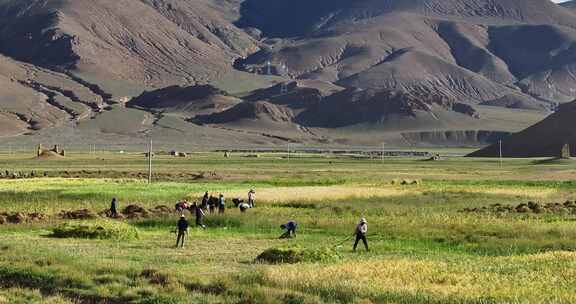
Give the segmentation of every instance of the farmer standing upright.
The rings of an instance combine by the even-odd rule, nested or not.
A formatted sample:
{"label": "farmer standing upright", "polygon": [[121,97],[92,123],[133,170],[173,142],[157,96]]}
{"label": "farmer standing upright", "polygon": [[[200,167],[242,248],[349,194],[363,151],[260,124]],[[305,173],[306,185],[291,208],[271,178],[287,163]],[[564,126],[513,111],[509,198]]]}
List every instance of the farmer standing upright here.
{"label": "farmer standing upright", "polygon": [[250,208],[254,208],[255,206],[255,192],[252,188],[248,193],[248,203],[250,206]]}
{"label": "farmer standing upright", "polygon": [[226,207],[225,202],[225,198],[223,194],[220,194],[219,197],[218,213],[220,214],[224,214],[225,212]]}
{"label": "farmer standing upright", "polygon": [[202,227],[204,230],[205,226],[203,223],[203,219],[205,215],[204,211],[201,207],[196,205],[196,201],[195,203],[194,201],[193,208],[195,212],[195,216],[196,226]]}
{"label": "farmer standing upright", "polygon": [[356,237],[355,242],[353,247],[353,251],[356,251],[357,246],[360,240],[362,240],[365,247],[368,252],[369,250],[366,236],[368,229],[368,227],[367,222],[365,218],[361,218],[360,222],[359,223],[356,227],[355,233]]}
{"label": "farmer standing upright", "polygon": [[113,198],[111,203],[110,212],[110,216],[115,218],[118,217],[117,206],[117,199],[115,198]]}
{"label": "farmer standing upright", "polygon": [[177,240],[176,247],[180,246],[183,249],[184,245],[185,238],[188,233],[189,224],[187,220],[186,219],[184,214],[182,214],[177,224]]}

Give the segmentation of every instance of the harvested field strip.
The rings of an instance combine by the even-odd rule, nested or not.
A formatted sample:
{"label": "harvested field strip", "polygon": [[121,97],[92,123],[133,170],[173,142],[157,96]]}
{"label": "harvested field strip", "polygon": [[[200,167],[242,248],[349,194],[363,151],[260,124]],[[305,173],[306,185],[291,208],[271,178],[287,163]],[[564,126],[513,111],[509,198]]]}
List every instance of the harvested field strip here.
{"label": "harvested field strip", "polygon": [[[309,187],[282,187],[257,189],[257,194],[256,199],[261,202],[274,203],[296,201],[300,202],[313,201],[338,200],[347,199],[385,197],[396,197],[415,193],[414,191],[406,190],[399,187],[392,187],[348,186],[313,186]],[[247,191],[233,191],[226,194],[230,197],[236,197],[247,198]]]}

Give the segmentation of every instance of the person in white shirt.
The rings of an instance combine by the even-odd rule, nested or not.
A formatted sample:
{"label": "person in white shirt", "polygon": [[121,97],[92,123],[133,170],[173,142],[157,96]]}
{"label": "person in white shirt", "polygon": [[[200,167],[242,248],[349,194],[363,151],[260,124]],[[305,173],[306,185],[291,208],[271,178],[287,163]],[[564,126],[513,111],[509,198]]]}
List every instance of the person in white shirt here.
{"label": "person in white shirt", "polygon": [[250,208],[254,208],[255,204],[255,192],[252,188],[248,193],[248,203],[250,206]]}
{"label": "person in white shirt", "polygon": [[361,218],[360,222],[359,223],[356,227],[355,233],[356,237],[356,239],[353,247],[353,251],[356,251],[357,246],[360,240],[362,240],[367,251],[369,251],[366,235],[368,230],[368,227],[367,222],[365,218]]}

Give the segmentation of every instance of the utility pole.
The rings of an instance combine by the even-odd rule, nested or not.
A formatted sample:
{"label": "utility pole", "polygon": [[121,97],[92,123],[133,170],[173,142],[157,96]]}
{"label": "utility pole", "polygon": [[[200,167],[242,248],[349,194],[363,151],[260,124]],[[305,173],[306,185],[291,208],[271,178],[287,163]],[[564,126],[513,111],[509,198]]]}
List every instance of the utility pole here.
{"label": "utility pole", "polygon": [[152,139],[150,139],[148,153],[148,161],[149,159],[148,166],[148,183],[151,184],[152,182],[152,152],[153,148],[152,143],[153,145]]}
{"label": "utility pole", "polygon": [[499,156],[500,164],[500,168],[502,168],[503,155],[502,148],[502,140],[499,140]]}
{"label": "utility pole", "polygon": [[[281,94],[284,95],[288,93],[288,85],[287,83],[283,81],[281,84]],[[284,73],[288,75],[290,78],[289,72],[288,74],[288,69],[285,63],[283,64],[282,65],[282,71],[283,75]]]}
{"label": "utility pole", "polygon": [[385,144],[383,141],[382,145],[381,158],[381,162],[384,163],[384,158],[385,148]]}
{"label": "utility pole", "polygon": [[290,147],[290,143],[288,143],[287,146],[287,158],[289,163],[290,161],[290,154],[291,153],[290,149],[291,151]]}

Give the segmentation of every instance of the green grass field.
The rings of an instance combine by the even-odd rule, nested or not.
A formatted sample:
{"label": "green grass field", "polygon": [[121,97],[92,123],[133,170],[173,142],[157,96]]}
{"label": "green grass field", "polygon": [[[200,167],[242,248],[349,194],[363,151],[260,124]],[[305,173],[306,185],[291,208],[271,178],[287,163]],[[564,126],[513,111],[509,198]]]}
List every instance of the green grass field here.
{"label": "green grass field", "polygon": [[[461,212],[465,208],[476,208],[498,203],[516,205],[530,201],[549,203],[576,199],[576,163],[515,159],[500,163],[496,160],[456,158],[433,161],[411,158],[368,159],[360,160],[346,157],[303,155],[262,154],[258,159],[236,154],[226,160],[220,154],[199,153],[185,159],[158,155],[154,161],[155,182],[151,185],[141,178],[148,171],[143,155],[106,153],[97,155],[73,154],[63,159],[39,161],[25,156],[0,155],[0,170],[49,172],[48,177],[32,179],[0,179],[0,212],[40,212],[48,218],[36,222],[0,225],[0,303],[572,303],[576,301],[576,216],[570,212],[545,213]],[[119,198],[121,209],[130,204],[151,208],[160,205],[172,206],[183,197],[198,201],[203,191],[244,198],[251,187],[257,191],[257,207],[243,214],[231,207],[225,216],[207,216],[207,230],[191,228],[185,249],[174,249],[177,214],[129,220],[62,220],[56,215],[63,210],[89,209],[97,213],[107,208],[112,197]],[[255,263],[256,256],[270,248],[288,248],[307,253],[314,258],[294,264]],[[368,219],[370,252],[365,252],[363,246],[354,254],[350,237],[358,220],[363,215]],[[54,237],[55,228],[87,225],[104,237]],[[292,218],[300,223],[296,239],[279,239],[280,225]],[[418,184],[402,185],[402,180],[417,180]],[[203,172],[214,172],[206,178],[196,178]]]}

